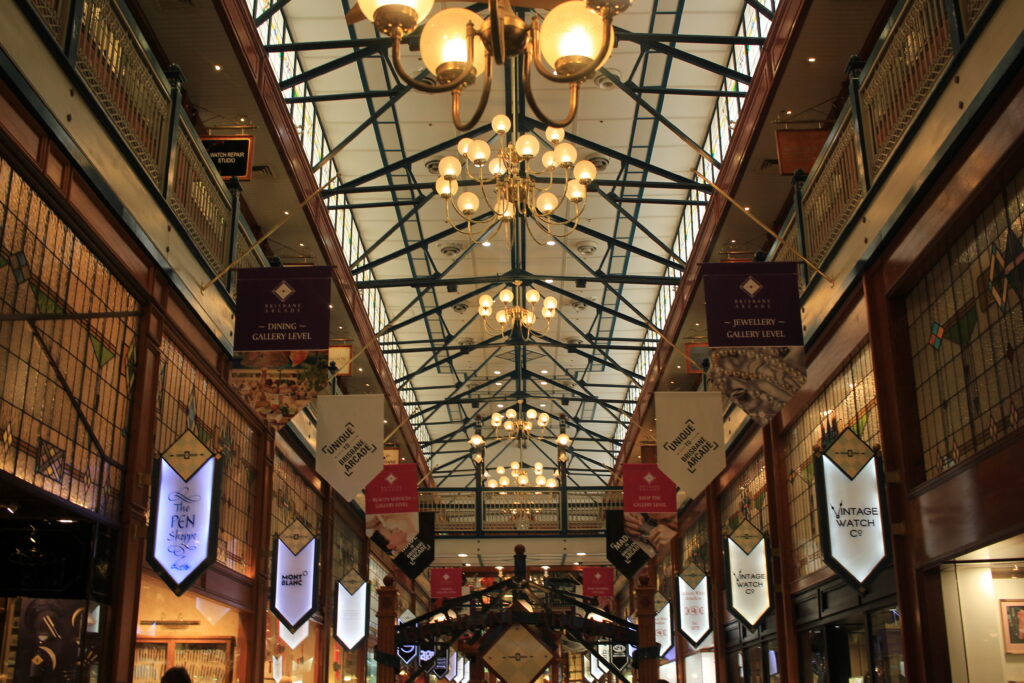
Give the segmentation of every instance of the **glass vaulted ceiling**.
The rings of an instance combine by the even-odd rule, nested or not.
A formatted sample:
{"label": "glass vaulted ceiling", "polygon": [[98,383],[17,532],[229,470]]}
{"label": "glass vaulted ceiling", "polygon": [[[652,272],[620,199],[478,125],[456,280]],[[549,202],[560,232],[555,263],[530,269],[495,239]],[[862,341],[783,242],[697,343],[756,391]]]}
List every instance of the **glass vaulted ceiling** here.
{"label": "glass vaulted ceiling", "polygon": [[[472,485],[468,438],[475,430],[475,418],[515,404],[516,396],[558,418],[573,441],[570,484],[605,484],[652,359],[675,294],[676,284],[704,216],[706,193],[678,181],[693,178],[692,167],[713,181],[729,143],[779,0],[639,0],[615,21],[620,40],[603,76],[582,88],[580,115],[566,130],[576,136],[581,157],[606,161],[582,222],[612,240],[598,240],[576,233],[559,245],[530,247],[524,263],[542,289],[545,274],[571,279],[558,281],[561,310],[548,345],[529,346],[520,354],[501,344],[475,348],[486,337],[475,315],[477,285],[446,286],[451,280],[495,276],[509,270],[509,247],[501,241],[485,248],[456,236],[432,242],[429,238],[448,227],[432,189],[435,176],[425,163],[451,153],[460,136],[450,122],[447,95],[406,94],[381,49],[370,44],[315,50],[291,49],[313,41],[372,39],[378,35],[368,21],[349,26],[343,18],[353,3],[331,0],[253,0],[253,14],[304,149],[322,187],[348,189],[325,199],[345,255],[361,286],[360,293],[416,431],[439,486]],[[555,446],[551,440],[520,448],[519,443],[492,446],[487,455],[491,467],[514,460],[554,462]],[[505,110],[516,115],[514,87],[499,66],[484,123]],[[546,111],[562,112],[566,98],[563,89],[540,86],[538,98]],[[664,124],[665,119],[701,145],[715,163],[696,154]],[[432,278],[442,286],[376,287],[377,282]],[[495,295],[505,282],[496,276],[487,292]],[[619,276],[612,282],[599,282],[601,274]],[[417,53],[404,52],[409,69]],[[640,284],[636,275],[659,276]],[[617,81],[634,93],[633,98],[615,85]]]}

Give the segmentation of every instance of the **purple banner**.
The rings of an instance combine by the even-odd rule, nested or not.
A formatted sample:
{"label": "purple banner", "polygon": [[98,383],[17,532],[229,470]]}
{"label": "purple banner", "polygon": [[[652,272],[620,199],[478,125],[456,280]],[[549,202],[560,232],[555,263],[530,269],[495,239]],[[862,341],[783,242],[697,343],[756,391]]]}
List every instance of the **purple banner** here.
{"label": "purple banner", "polygon": [[264,351],[327,350],[329,345],[330,309],[330,279],[331,267],[326,266],[306,267],[251,268],[237,270],[237,301],[234,346],[235,351]]}
{"label": "purple banner", "polygon": [[803,339],[796,263],[778,262],[740,262],[736,263],[705,263],[702,267],[708,330],[708,342],[711,347],[758,346],[803,346]]}

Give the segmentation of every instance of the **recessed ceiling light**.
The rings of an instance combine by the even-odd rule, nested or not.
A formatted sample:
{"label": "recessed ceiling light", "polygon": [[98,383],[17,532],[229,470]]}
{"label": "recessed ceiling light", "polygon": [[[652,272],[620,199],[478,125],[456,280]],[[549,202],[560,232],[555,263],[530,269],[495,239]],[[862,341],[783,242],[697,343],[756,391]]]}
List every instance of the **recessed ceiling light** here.
{"label": "recessed ceiling light", "polygon": [[491,242],[489,241],[483,241],[481,244],[481,246],[485,247],[489,247],[491,246]]}
{"label": "recessed ceiling light", "polygon": [[541,380],[540,385],[544,386],[548,384],[546,381],[542,381]]}
{"label": "recessed ceiling light", "polygon": [[675,366],[678,368],[676,369],[681,369],[682,366],[680,365]]}
{"label": "recessed ceiling light", "polygon": [[547,404],[546,403],[542,403],[538,405],[540,406],[539,407],[543,408],[547,406]]}
{"label": "recessed ceiling light", "polygon": [[808,57],[807,60],[809,63],[813,63],[816,62],[816,57],[815,57],[811,56],[813,57]]}
{"label": "recessed ceiling light", "polygon": [[460,558],[467,558],[469,554],[465,553],[459,553],[456,555]]}
{"label": "recessed ceiling light", "polygon": [[333,309],[333,304],[329,304],[329,309]]}
{"label": "recessed ceiling light", "polygon": [[282,213],[284,213],[284,215],[290,215],[290,212],[286,210]]}
{"label": "recessed ceiling light", "polygon": [[362,372],[364,368],[360,367],[358,368],[357,369],[358,372]]}
{"label": "recessed ceiling light", "polygon": [[579,566],[581,563],[578,561],[577,561],[573,563],[575,566]]}
{"label": "recessed ceiling light", "polygon": [[214,64],[213,67],[215,71],[221,71],[223,67],[222,66],[218,64]]}
{"label": "recessed ceiling light", "polygon": [[557,243],[553,240],[548,240],[546,243],[547,246],[553,246]]}
{"label": "recessed ceiling light", "polygon": [[542,369],[541,372],[543,374],[547,374],[548,372],[548,370],[546,369]]}
{"label": "recessed ceiling light", "polygon": [[368,387],[372,386],[368,383],[365,383],[366,388],[367,387]]}
{"label": "recessed ceiling light", "polygon": [[498,381],[500,382],[495,382],[495,385],[498,386],[502,386],[502,382]]}
{"label": "recessed ceiling light", "polygon": [[736,241],[735,239],[732,239],[731,242],[732,243],[734,244]]}
{"label": "recessed ceiling light", "polygon": [[585,556],[588,554],[585,552],[577,552],[576,555],[579,556]]}
{"label": "recessed ceiling light", "polygon": [[504,408],[504,404],[497,404],[497,408]]}
{"label": "recessed ceiling light", "polygon": [[303,248],[305,247],[304,243],[301,242],[297,244],[299,247]]}
{"label": "recessed ceiling light", "polygon": [[698,322],[694,324],[699,327],[700,325],[700,323]]}
{"label": "recessed ceiling light", "polygon": [[471,563],[467,563],[469,562],[465,563],[465,566],[468,567],[472,566]]}
{"label": "recessed ceiling light", "polygon": [[493,373],[495,375],[501,375],[500,370],[494,370]]}
{"label": "recessed ceiling light", "polygon": [[343,326],[339,325],[338,328],[339,330],[343,329]]}
{"label": "recessed ceiling light", "polygon": [[793,114],[793,110],[789,109],[788,108],[785,112],[786,115],[791,115]]}
{"label": "recessed ceiling light", "polygon": [[750,207],[749,206],[745,206],[744,209],[746,211],[750,211]]}
{"label": "recessed ceiling light", "polygon": [[247,119],[246,118],[245,116],[241,116],[239,120],[241,123],[245,123]]}

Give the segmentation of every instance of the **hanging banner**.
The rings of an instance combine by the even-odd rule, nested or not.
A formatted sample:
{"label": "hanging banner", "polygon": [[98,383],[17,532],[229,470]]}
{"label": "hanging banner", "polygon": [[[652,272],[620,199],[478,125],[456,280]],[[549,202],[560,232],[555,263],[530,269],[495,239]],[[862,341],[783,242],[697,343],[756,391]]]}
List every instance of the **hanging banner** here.
{"label": "hanging banner", "polygon": [[725,570],[727,578],[728,609],[751,630],[755,629],[771,607],[771,588],[769,577],[768,560],[769,556],[768,539],[745,518],[725,541]]}
{"label": "hanging banner", "polygon": [[[402,551],[394,554],[393,561],[396,566],[411,579],[415,579],[428,567],[433,563],[435,556],[435,518],[433,512],[419,512],[419,531]],[[381,536],[375,534],[372,539],[380,545]]]}
{"label": "hanging banner", "polygon": [[614,597],[615,570],[610,567],[604,566],[586,566],[582,568],[582,591],[585,596],[598,598],[605,597]]}
{"label": "hanging banner", "polygon": [[435,652],[431,673],[439,679],[448,678],[450,660],[447,648],[438,648]]}
{"label": "hanging banner", "polygon": [[317,601],[318,569],[318,539],[297,518],[276,538],[273,555],[271,611],[290,631],[294,632],[315,612]]}
{"label": "hanging banner", "polygon": [[884,532],[884,497],[882,491],[882,462],[876,451],[857,436],[851,429],[847,427],[828,448],[822,457],[814,458],[815,477],[823,554],[827,564],[857,588],[867,583],[881,566],[888,554],[887,541]]}
{"label": "hanging banner", "polygon": [[407,644],[397,646],[397,655],[402,662],[407,665],[418,658],[419,649],[416,644]]}
{"label": "hanging banner", "polygon": [[385,465],[382,471],[365,487],[367,536],[380,535],[386,543],[386,551],[398,553],[405,549],[419,532],[418,470],[416,463],[402,463],[394,465]]}
{"label": "hanging banner", "polygon": [[705,572],[695,565],[691,564],[684,568],[682,573],[677,577],[677,593],[680,631],[693,648],[696,650],[712,629],[710,618],[711,613],[708,586],[708,578]]}
{"label": "hanging banner", "polygon": [[300,626],[294,633],[288,630],[282,622],[278,622],[278,636],[283,643],[291,650],[296,650],[309,635],[309,622],[307,621]]}
{"label": "hanging banner", "polygon": [[732,263],[703,263],[701,270],[705,294],[708,340],[710,347],[804,346],[796,262],[737,262]]}
{"label": "hanging banner", "polygon": [[762,426],[766,426],[806,381],[806,372],[803,347],[731,348],[713,349],[711,353],[711,366],[706,376],[709,386],[720,392]]}
{"label": "hanging banner", "polygon": [[721,393],[697,391],[693,392],[655,392],[656,429],[658,446],[658,466],[689,498],[697,498],[708,484],[724,470],[726,462],[723,433],[723,399]]}
{"label": "hanging banner", "polygon": [[216,560],[219,504],[220,466],[218,458],[190,431],[186,431],[162,454],[153,470],[150,506],[148,561],[156,572],[176,595],[182,595],[195,580]]}
{"label": "hanging banner", "polygon": [[616,671],[623,672],[631,664],[631,658],[626,644],[618,643],[612,643],[610,650],[610,662]]}
{"label": "hanging banner", "polygon": [[[639,542],[631,535],[627,533],[624,512],[615,510],[607,510],[606,514],[606,554],[608,559],[625,577],[630,578],[654,556],[655,552],[654,548],[645,542]],[[631,521],[635,524],[635,519]]]}
{"label": "hanging banner", "polygon": [[367,634],[368,630],[369,598],[369,584],[365,581],[352,593],[340,580],[336,585],[336,604],[334,637],[345,649],[350,651],[358,647]]}
{"label": "hanging banner", "polygon": [[666,513],[675,515],[677,511],[676,502],[676,484],[662,472],[657,464],[623,464],[622,474],[623,484],[623,508],[626,513],[644,513],[653,514]]}
{"label": "hanging banner", "polygon": [[353,500],[384,468],[383,441],[384,397],[380,394],[354,394],[350,395],[326,395],[317,397],[316,471],[346,500]]}
{"label": "hanging banner", "polygon": [[232,178],[242,181],[251,181],[253,158],[253,136],[202,136],[201,141],[222,179],[228,180]]}
{"label": "hanging banner", "polygon": [[274,429],[284,427],[330,380],[328,357],[330,314],[330,267],[315,267],[238,269],[237,274],[237,300],[234,339],[234,355],[228,381],[250,407]]}
{"label": "hanging banner", "polygon": [[463,575],[462,568],[435,568],[430,571],[431,599],[448,599],[461,597],[462,593]]}
{"label": "hanging banner", "polygon": [[656,613],[654,621],[655,633],[655,640],[660,645],[659,657],[665,657],[674,645],[673,638],[671,602],[668,602]]}
{"label": "hanging banner", "polygon": [[504,631],[484,655],[484,663],[506,683],[533,683],[552,660],[552,653],[545,644],[534,635],[532,631],[522,624],[515,624]]}
{"label": "hanging banner", "polygon": [[353,345],[331,345],[328,352],[329,363],[334,377],[347,377],[352,375],[351,367],[353,352]]}

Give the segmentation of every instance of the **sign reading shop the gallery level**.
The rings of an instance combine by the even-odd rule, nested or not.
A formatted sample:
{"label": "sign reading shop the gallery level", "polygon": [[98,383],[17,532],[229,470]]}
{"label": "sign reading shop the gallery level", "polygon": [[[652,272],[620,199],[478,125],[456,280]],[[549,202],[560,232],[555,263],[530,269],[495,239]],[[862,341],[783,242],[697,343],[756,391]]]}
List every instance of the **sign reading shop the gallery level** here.
{"label": "sign reading shop the gallery level", "polygon": [[856,586],[866,584],[886,558],[887,551],[883,525],[884,514],[881,489],[882,467],[879,456],[850,429],[846,429],[827,450],[823,456],[815,459],[815,478],[818,500],[825,502],[819,506],[820,527],[825,560],[838,573]]}
{"label": "sign reading shop the gallery level", "polygon": [[649,463],[631,463],[623,465],[623,510],[628,513],[673,513],[677,512],[676,499],[676,484],[662,472],[657,464]]}
{"label": "sign reading shop the gallery level", "polygon": [[750,629],[755,629],[771,607],[771,593],[768,572],[768,539],[745,518],[725,542],[726,548],[727,597],[729,610]]}
{"label": "sign reading shop the gallery level", "polygon": [[254,268],[237,270],[237,302],[234,347],[235,352],[245,351],[327,350],[329,346],[330,306],[330,266]]}
{"label": "sign reading shop the gallery level", "polygon": [[384,467],[383,446],[383,396],[378,394],[357,394],[353,395],[325,395],[317,397],[317,438],[316,471],[347,500],[353,500]]}
{"label": "sign reading shop the gallery level", "polygon": [[742,262],[738,263],[705,263],[702,267],[708,330],[708,342],[711,347],[740,346],[803,346],[803,340],[796,263],[780,262]]}
{"label": "sign reading shop the gallery level", "polygon": [[218,493],[220,476],[218,460],[193,433],[187,431],[173,443],[161,457],[153,474],[150,519],[148,560],[153,568],[177,595],[181,595],[202,572],[216,560],[217,534]]}
{"label": "sign reading shop the gallery level", "polygon": [[656,392],[655,397],[655,408],[657,416],[658,466],[689,498],[696,498],[713,479],[725,468],[726,458],[723,446],[722,395],[718,392]]}
{"label": "sign reading shop the gallery level", "polygon": [[273,559],[271,610],[288,629],[294,632],[315,612],[318,577],[318,543],[316,538],[297,518],[277,538],[274,546]]}

